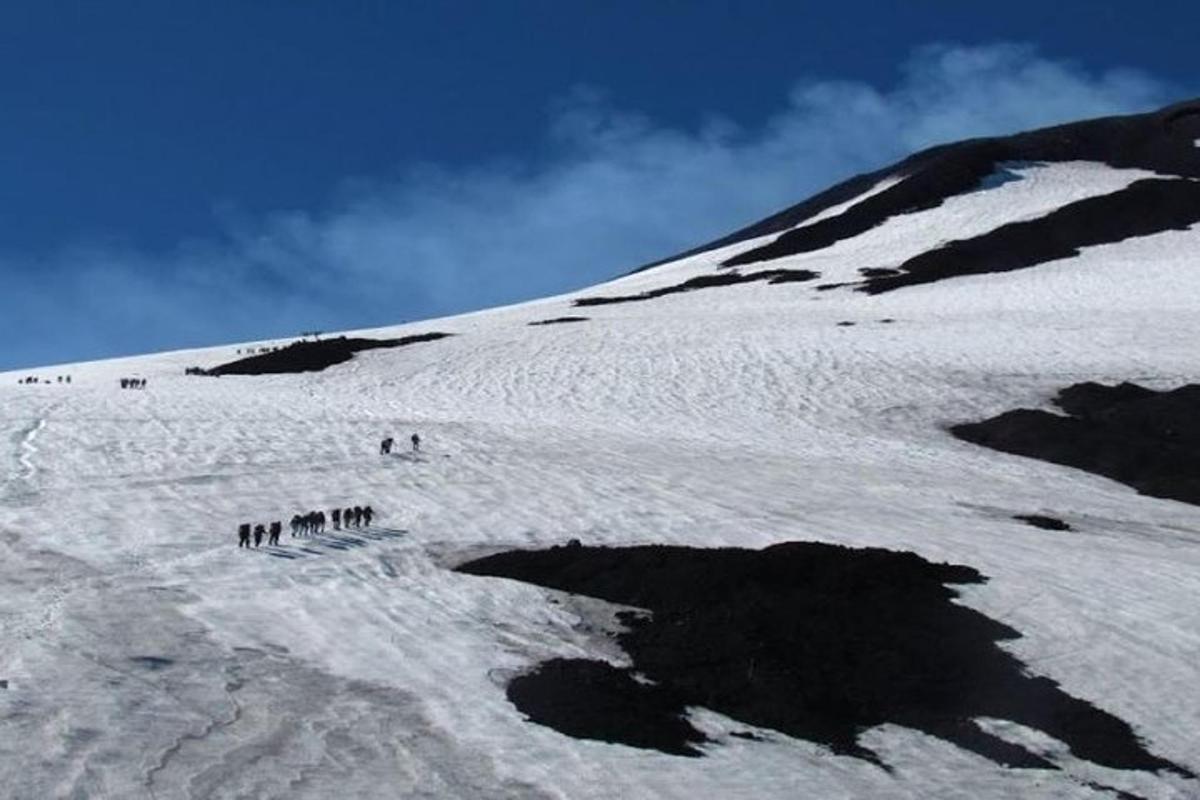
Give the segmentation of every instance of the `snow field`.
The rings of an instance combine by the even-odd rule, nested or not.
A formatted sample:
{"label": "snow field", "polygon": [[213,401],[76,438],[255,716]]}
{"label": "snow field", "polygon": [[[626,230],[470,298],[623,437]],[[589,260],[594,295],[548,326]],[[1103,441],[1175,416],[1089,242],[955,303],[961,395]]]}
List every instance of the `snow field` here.
{"label": "snow field", "polygon": [[[623,658],[603,633],[613,609],[511,581],[465,577],[446,568],[482,551],[566,542],[761,546],[793,538],[902,549],[980,569],[991,581],[962,589],[962,602],[1023,632],[1005,647],[1068,691],[1130,722],[1154,753],[1200,771],[1200,510],[1143,496],[1098,476],[979,449],[949,437],[944,426],[1020,405],[1042,407],[1057,388],[1081,380],[1135,380],[1160,388],[1199,380],[1196,233],[1188,230],[1090,249],[1078,258],[1005,274],[968,277],[871,297],[848,291],[815,292],[811,284],[739,285],[571,312],[569,296],[385,331],[446,330],[460,335],[437,342],[365,353],[324,373],[246,378],[184,377],[182,368],[233,359],[232,346],[70,367],[72,386],[23,386],[0,374],[4,482],[0,505],[0,680],[0,784],[12,798],[77,797],[827,797],[1099,797],[1090,780],[1152,798],[1194,798],[1200,787],[1173,776],[1117,772],[1073,760],[1042,735],[1002,721],[980,721],[998,734],[1054,754],[1063,772],[1009,771],[937,740],[889,725],[864,736],[894,773],[764,730],[762,743],[729,737],[747,726],[700,709],[694,721],[720,743],[699,760],[568,738],[525,721],[503,696],[504,678],[549,656]],[[817,283],[856,279],[858,267],[889,266],[937,243],[1047,212],[1073,199],[1117,190],[1143,174],[1073,164],[1021,167],[1022,179],[960,197],[823,250],[762,265],[822,271]],[[235,549],[236,523],[289,519],[294,512],[364,503],[377,508],[379,531],[301,542],[284,535],[285,558]],[[754,243],[743,243],[578,292],[578,296],[621,294],[682,282]],[[380,458],[379,438],[419,431],[427,453]],[[1039,511],[1067,520],[1076,532],[1042,532],[1009,517]],[[586,323],[529,328],[524,323],[569,312],[590,317]],[[146,391],[120,391],[117,376],[147,376]]]}

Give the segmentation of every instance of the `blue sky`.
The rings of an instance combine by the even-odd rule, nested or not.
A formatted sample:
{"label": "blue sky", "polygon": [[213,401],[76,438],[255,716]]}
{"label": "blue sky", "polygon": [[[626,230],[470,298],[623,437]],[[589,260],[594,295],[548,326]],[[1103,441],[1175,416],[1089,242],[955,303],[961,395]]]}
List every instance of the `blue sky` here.
{"label": "blue sky", "polygon": [[1142,110],[1200,93],[1193,39],[1200,15],[1197,3],[1036,2],[972,3],[944,0],[806,2],[354,2],[46,2],[0,3],[0,369],[419,319],[581,287],[728,232],[855,173],[876,168],[928,144],[1082,117]]}

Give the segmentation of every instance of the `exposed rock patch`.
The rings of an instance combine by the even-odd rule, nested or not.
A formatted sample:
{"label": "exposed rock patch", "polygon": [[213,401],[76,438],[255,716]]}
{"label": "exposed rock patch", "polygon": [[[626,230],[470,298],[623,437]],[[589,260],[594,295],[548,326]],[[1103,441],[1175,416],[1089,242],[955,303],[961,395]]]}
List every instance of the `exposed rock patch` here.
{"label": "exposed rock patch", "polygon": [[508,698],[533,720],[573,737],[614,742],[685,756],[698,756],[702,753],[694,747],[707,739],[682,716],[683,699],[668,687],[636,681],[629,670],[616,668],[604,662],[584,659],[553,659],[539,664],[536,671],[514,678],[507,688]]}
{"label": "exposed rock patch", "polygon": [[1071,203],[1040,218],[1005,225],[981,236],[955,241],[907,260],[900,267],[899,273],[877,270],[867,278],[862,290],[872,294],[964,275],[1011,271],[1079,255],[1081,248],[1120,241],[1170,230],[1183,230],[1200,221],[1200,182],[1180,179],[1147,179],[1134,182],[1123,190]]}
{"label": "exposed rock patch", "polygon": [[1067,523],[1057,518],[1041,515],[1016,515],[1012,518],[1026,523],[1034,527],[1046,530],[1061,531],[1068,531],[1072,530],[1071,526]]}
{"label": "exposed rock patch", "polygon": [[[1008,136],[977,139],[931,148],[876,172],[861,175],[760,222],[692,252],[698,252],[777,232],[781,234],[770,242],[738,254],[722,262],[728,266],[738,266],[818,250],[867,231],[894,217],[938,207],[949,197],[987,187],[1008,163],[1093,161],[1119,168],[1139,168],[1165,175],[1200,178],[1200,160],[1193,142],[1200,134],[1200,102],[1185,102],[1152,113],[1093,119]],[[902,181],[851,206],[839,214],[805,225],[804,220],[860,195],[879,182],[893,176],[904,176]],[[1182,204],[1189,198],[1174,197]]]}
{"label": "exposed rock patch", "polygon": [[961,439],[997,450],[1078,468],[1122,482],[1147,495],[1200,505],[1200,385],[1187,385],[1171,391],[1158,392],[1129,383],[1111,386],[1083,382],[1060,391],[1054,402],[1071,416],[1030,409],[1016,409],[984,421],[953,426],[950,433]]}
{"label": "exposed rock patch", "polygon": [[528,326],[542,326],[556,324],[571,323],[587,321],[590,318],[579,316],[564,316],[555,318],[528,322]]}
{"label": "exposed rock patch", "polygon": [[742,274],[736,271],[728,271],[695,277],[676,285],[649,290],[633,295],[590,297],[575,299],[574,306],[591,306],[648,300],[666,295],[713,287],[763,281],[773,284],[808,281],[820,277],[818,273],[807,270],[776,269]]}
{"label": "exposed rock patch", "polygon": [[706,707],[738,721],[826,745],[837,753],[877,761],[877,756],[858,742],[862,731],[887,722],[917,729],[1011,767],[1054,767],[1046,758],[998,738],[971,722],[980,717],[1010,720],[1043,732],[1065,743],[1077,757],[1117,769],[1185,771],[1148,752],[1126,722],[1062,691],[1051,679],[1033,676],[997,643],[1020,637],[1018,632],[956,602],[951,584],[980,584],[986,578],[968,566],[930,563],[912,553],[793,542],[756,550],[650,546],[621,548],[577,547],[501,553],[464,564],[459,572],[506,577],[648,610],[649,615],[626,612],[617,640],[633,660],[632,670],[562,659],[548,662],[510,684],[508,697],[533,720],[571,735],[689,754],[704,737],[684,719],[687,706]]}
{"label": "exposed rock patch", "polygon": [[355,353],[373,349],[398,347],[445,338],[454,334],[436,332],[427,333],[390,339],[347,338],[343,336],[312,341],[302,340],[270,352],[254,355],[221,365],[204,371],[207,375],[255,375],[315,372],[352,359]]}

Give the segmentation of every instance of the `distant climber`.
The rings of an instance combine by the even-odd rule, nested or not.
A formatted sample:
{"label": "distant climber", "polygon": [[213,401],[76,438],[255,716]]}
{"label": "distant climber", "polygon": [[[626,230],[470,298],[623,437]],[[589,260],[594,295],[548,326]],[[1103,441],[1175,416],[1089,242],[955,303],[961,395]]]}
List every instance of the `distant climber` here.
{"label": "distant climber", "polygon": [[419,452],[420,448],[420,437],[417,433],[413,433],[411,437],[412,449],[414,453]]}
{"label": "distant climber", "polygon": [[261,523],[255,525],[253,532],[255,549],[260,546],[265,534],[265,528]]}
{"label": "distant climber", "polygon": [[274,521],[270,523],[268,541],[268,545],[278,545],[282,528],[282,523],[279,521]]}
{"label": "distant climber", "polygon": [[355,506],[353,510],[354,518],[354,525],[356,528],[361,527],[361,524],[363,516],[363,511],[361,507]]}
{"label": "distant climber", "polygon": [[340,530],[341,526],[341,516],[342,512],[340,508],[333,508],[331,512],[332,525],[335,530]]}
{"label": "distant climber", "polygon": [[244,523],[239,525],[238,530],[238,547],[250,547],[250,537],[251,527],[249,523]]}
{"label": "distant climber", "polygon": [[366,527],[370,527],[372,519],[374,515],[372,507],[368,505],[363,508],[363,520]]}
{"label": "distant climber", "polygon": [[380,453],[384,455],[390,454],[393,446],[394,440],[392,437],[388,437],[381,440]]}

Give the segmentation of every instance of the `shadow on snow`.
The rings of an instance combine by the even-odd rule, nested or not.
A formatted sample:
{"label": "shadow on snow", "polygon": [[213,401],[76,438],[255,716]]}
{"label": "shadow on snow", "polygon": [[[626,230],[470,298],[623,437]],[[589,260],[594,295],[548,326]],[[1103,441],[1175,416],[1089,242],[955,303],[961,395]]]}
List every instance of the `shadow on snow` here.
{"label": "shadow on snow", "polygon": [[336,552],[344,552],[368,546],[372,542],[383,542],[395,540],[406,536],[408,530],[375,526],[358,529],[328,531],[301,537],[295,537],[290,540],[291,544],[250,548],[276,558],[292,560],[313,556],[329,555],[331,551]]}

